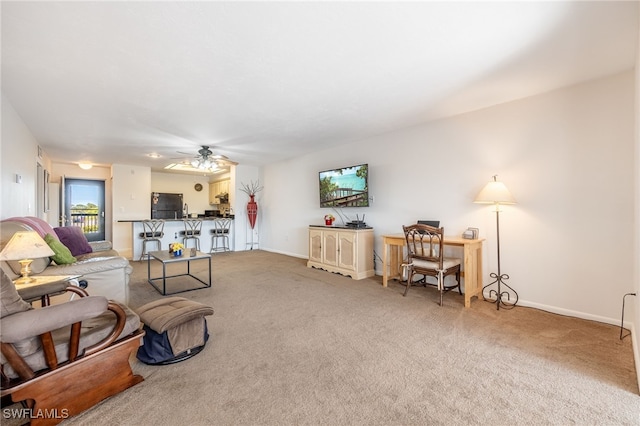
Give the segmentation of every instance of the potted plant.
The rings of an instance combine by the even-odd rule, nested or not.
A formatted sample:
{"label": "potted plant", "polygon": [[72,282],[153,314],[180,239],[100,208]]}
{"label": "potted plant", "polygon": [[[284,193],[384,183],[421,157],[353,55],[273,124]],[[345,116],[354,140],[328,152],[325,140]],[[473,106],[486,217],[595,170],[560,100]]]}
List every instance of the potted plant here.
{"label": "potted plant", "polygon": [[178,257],[182,256],[182,252],[184,248],[184,247],[183,243],[176,242],[169,245],[169,253],[175,255],[173,256]]}
{"label": "potted plant", "polygon": [[334,216],[330,214],[326,214],[324,217],[325,223],[326,225],[331,226],[332,225],[335,218]]}

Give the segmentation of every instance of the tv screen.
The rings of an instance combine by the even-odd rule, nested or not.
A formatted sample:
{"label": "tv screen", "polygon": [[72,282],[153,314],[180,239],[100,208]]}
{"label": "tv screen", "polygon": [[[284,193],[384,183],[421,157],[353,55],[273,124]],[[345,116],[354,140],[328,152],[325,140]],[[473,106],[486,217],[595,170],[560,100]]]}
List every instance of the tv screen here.
{"label": "tv screen", "polygon": [[319,172],[320,203],[320,207],[326,208],[335,207],[369,207],[368,184],[368,163],[359,165],[323,171]]}

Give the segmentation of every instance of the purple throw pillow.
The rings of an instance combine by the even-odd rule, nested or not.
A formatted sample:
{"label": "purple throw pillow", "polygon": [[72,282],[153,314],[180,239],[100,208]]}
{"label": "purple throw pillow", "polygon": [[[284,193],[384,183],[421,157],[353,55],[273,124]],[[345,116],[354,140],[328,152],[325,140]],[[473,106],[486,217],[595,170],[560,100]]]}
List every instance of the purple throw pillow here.
{"label": "purple throw pillow", "polygon": [[83,254],[90,253],[93,251],[81,229],[82,228],[70,226],[68,227],[56,227],[54,230],[61,243],[68,248],[74,257]]}

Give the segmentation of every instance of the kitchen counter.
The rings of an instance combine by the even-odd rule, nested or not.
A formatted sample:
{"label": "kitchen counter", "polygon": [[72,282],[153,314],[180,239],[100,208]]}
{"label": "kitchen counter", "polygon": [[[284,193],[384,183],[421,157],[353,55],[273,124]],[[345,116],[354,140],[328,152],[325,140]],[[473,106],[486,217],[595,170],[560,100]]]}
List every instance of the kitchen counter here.
{"label": "kitchen counter", "polygon": [[[184,242],[180,232],[185,230],[184,223],[185,219],[164,219],[165,223],[164,228],[164,235],[161,239],[161,250],[168,250],[169,244],[176,242]],[[142,239],[140,236],[143,232],[142,219],[135,219],[131,220],[117,220],[121,223],[132,223],[132,260],[139,260],[142,253]],[[211,230],[214,229],[214,220],[220,218],[212,217],[205,218],[188,218],[191,219],[202,219],[203,223],[200,238],[200,251],[204,253],[209,253],[211,249]],[[230,214],[231,224],[229,232],[230,250],[234,251],[234,230],[235,222]],[[157,250],[154,243],[147,243],[147,250],[153,251]],[[188,248],[193,247],[193,241],[189,241]]]}
{"label": "kitchen counter", "polygon": [[[182,222],[187,219],[201,219],[204,221],[211,221],[215,219],[224,218],[223,216],[219,216],[215,217],[202,217],[192,218],[170,219],[162,219],[166,222]],[[126,220],[118,220],[117,222],[123,223],[140,222],[141,222],[145,220],[150,220],[148,219],[138,219],[128,220],[124,219]],[[234,220],[234,215],[228,215],[227,218]]]}

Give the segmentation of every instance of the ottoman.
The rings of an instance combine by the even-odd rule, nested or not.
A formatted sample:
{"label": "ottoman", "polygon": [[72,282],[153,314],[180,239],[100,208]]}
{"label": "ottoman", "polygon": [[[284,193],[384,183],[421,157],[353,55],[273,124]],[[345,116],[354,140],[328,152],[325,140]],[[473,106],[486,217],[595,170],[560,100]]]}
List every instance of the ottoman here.
{"label": "ottoman", "polygon": [[145,335],[143,339],[143,345],[138,349],[137,358],[146,364],[157,365],[171,364],[185,360],[197,354],[204,348],[209,336],[205,317],[214,313],[213,308],[197,302],[181,297],[170,297],[151,302],[141,307],[136,311],[144,325]]}

